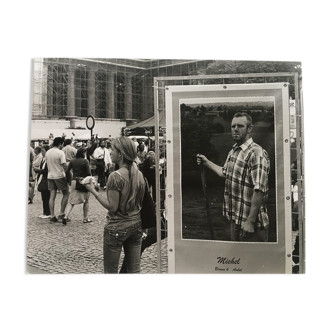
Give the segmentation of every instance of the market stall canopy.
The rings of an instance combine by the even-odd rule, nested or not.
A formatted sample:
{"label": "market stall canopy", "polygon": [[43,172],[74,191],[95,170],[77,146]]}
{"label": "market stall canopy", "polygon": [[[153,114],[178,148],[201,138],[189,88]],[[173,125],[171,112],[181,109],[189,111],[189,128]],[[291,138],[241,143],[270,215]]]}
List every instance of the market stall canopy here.
{"label": "market stall canopy", "polygon": [[[62,137],[63,133],[66,134],[66,138],[70,138],[73,137],[76,139],[84,140],[85,138],[83,137],[88,137],[85,139],[90,139],[91,133],[90,131],[86,130],[65,129],[55,129],[51,130],[47,128],[42,129],[38,129],[32,128],[31,131],[30,140],[34,141],[35,140],[48,140],[49,138],[50,133],[53,133],[53,137]],[[75,132],[75,136],[71,133]]]}
{"label": "market stall canopy", "polygon": [[[151,117],[142,121],[138,123],[133,124],[129,126],[125,127],[122,128],[122,135],[128,136],[139,135],[150,136],[154,136],[155,119],[155,115]],[[161,110],[160,112],[159,110],[159,128],[166,127],[165,111]]]}
{"label": "market stall canopy", "polygon": [[76,135],[75,139],[80,140],[90,140],[91,138],[91,131],[87,131],[89,132],[85,132],[83,135],[77,136]]}

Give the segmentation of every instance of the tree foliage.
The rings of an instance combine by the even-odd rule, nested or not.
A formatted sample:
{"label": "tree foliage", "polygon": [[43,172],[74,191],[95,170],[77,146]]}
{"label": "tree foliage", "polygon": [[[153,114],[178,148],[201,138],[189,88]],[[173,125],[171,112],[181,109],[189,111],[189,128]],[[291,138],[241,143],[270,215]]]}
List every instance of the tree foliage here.
{"label": "tree foliage", "polygon": [[[270,73],[289,73],[289,72],[301,74],[302,73],[301,62],[271,61],[233,61],[219,60],[211,63],[204,69],[200,70],[196,73],[200,75],[245,74]],[[228,78],[221,80],[214,79],[214,80],[204,80],[204,84],[216,84],[221,83],[228,84],[251,83],[258,83],[289,82],[290,84],[289,89],[290,95],[294,100],[295,96],[295,92],[294,81],[292,77],[276,76],[275,77],[257,78]]]}
{"label": "tree foliage", "polygon": [[206,107],[202,105],[194,109],[182,103],[181,108],[181,143],[182,165],[184,171],[191,171],[197,169],[196,157],[197,153],[201,153],[205,155],[210,159],[214,160],[218,154],[210,140],[215,129],[209,124],[206,114]]}
{"label": "tree foliage", "polygon": [[206,75],[219,74],[231,74],[260,73],[291,72],[297,72],[301,75],[301,62],[271,61],[216,61],[209,64],[201,73]]}

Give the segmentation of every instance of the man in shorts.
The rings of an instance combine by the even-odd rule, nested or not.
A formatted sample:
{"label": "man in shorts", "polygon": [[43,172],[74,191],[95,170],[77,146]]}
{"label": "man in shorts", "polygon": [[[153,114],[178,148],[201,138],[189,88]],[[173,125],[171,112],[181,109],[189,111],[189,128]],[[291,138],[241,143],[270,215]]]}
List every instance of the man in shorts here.
{"label": "man in shorts", "polygon": [[55,216],[54,211],[55,201],[57,190],[61,190],[63,195],[61,202],[61,208],[60,215],[57,217],[60,219],[64,218],[65,214],[65,209],[68,201],[69,195],[69,189],[65,173],[67,169],[65,153],[61,150],[63,146],[64,140],[62,137],[56,137],[53,142],[53,147],[47,151],[46,155],[45,155],[48,168],[48,188],[50,191],[50,197],[49,206],[51,214],[50,222],[57,222],[58,220]]}

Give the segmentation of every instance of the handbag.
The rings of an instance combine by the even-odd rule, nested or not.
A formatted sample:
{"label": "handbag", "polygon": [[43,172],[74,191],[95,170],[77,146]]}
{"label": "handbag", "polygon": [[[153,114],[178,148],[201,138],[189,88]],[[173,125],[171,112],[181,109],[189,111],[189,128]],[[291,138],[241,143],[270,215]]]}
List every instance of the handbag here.
{"label": "handbag", "polygon": [[144,229],[151,228],[156,226],[156,212],[155,205],[150,194],[150,192],[148,184],[146,178],[144,178],[145,182],[145,190],[143,199],[142,204],[141,214],[142,228]]}
{"label": "handbag", "polygon": [[42,175],[41,174],[42,178],[38,185],[37,189],[39,192],[48,190],[48,183],[47,178],[46,178]]}
{"label": "handbag", "polygon": [[88,191],[85,186],[80,183],[80,180],[84,179],[79,177],[77,178],[73,179],[77,181],[76,182],[75,190],[82,192],[88,192]]}
{"label": "handbag", "polygon": [[[48,184],[47,175],[47,171],[46,174],[40,173],[37,176],[37,180],[35,186],[36,186],[38,191],[40,192],[43,191],[47,191],[48,189]],[[46,168],[47,170],[47,167],[45,159],[43,158],[40,165],[40,170],[44,170]]]}

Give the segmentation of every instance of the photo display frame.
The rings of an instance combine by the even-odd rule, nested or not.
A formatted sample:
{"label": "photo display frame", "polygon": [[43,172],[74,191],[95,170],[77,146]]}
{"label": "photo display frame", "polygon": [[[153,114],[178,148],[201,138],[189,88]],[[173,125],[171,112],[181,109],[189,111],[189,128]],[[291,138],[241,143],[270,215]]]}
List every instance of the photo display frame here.
{"label": "photo display frame", "polygon": [[[263,84],[250,84],[165,86],[167,148],[167,159],[168,171],[166,189],[166,198],[168,225],[168,273],[292,273],[291,185],[290,166],[290,135],[289,88],[288,83],[265,83]],[[253,122],[252,138],[267,152],[270,158],[269,189],[267,207],[270,224],[268,242],[231,241],[230,232],[230,221],[223,217],[223,198],[224,182],[209,170],[202,170],[202,166],[197,165],[196,154],[202,154],[211,157],[218,166],[223,166],[233,144],[230,133],[231,117],[239,110],[244,111],[251,115]],[[198,134],[202,136],[206,130],[205,144],[196,146]]]}

